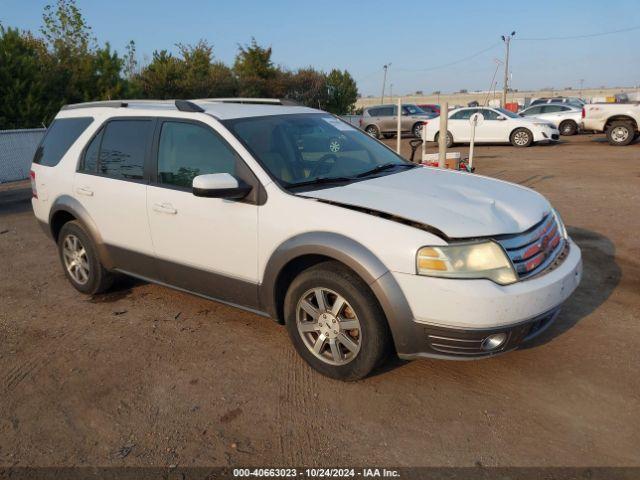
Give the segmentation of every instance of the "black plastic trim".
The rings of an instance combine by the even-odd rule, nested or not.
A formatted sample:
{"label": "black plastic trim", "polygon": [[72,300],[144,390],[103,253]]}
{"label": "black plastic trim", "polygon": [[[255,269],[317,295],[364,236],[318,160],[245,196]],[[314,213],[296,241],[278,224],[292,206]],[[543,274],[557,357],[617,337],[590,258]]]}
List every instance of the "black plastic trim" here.
{"label": "black plastic trim", "polygon": [[193,102],[186,100],[175,100],[175,105],[178,110],[184,112],[202,113],[206,111],[201,107]]}

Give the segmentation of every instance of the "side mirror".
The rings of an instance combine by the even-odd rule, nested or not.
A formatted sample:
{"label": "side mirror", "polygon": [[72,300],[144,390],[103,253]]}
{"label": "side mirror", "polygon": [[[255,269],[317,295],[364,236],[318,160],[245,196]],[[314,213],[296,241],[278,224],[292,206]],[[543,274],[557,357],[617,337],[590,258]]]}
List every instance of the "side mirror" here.
{"label": "side mirror", "polygon": [[246,197],[253,188],[246,184],[229,173],[217,173],[215,174],[207,174],[196,176],[192,182],[192,191],[195,196],[213,198],[235,199],[236,200]]}
{"label": "side mirror", "polygon": [[498,119],[496,120],[503,121],[507,120],[507,118],[503,116],[500,116],[496,118]]}

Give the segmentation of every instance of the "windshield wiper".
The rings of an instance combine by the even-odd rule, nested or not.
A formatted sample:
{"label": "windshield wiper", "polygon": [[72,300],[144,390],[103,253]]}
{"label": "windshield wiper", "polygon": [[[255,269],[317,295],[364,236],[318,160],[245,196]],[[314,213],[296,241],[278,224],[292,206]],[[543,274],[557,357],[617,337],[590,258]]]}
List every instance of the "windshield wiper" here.
{"label": "windshield wiper", "polygon": [[342,183],[354,181],[352,177],[317,177],[316,179],[300,182],[288,184],[286,188],[292,188],[311,185],[315,185],[335,183]]}
{"label": "windshield wiper", "polygon": [[356,175],[356,178],[360,178],[364,177],[383,171],[391,169],[396,167],[413,168],[418,165],[407,163],[389,163],[381,164],[372,169]]}

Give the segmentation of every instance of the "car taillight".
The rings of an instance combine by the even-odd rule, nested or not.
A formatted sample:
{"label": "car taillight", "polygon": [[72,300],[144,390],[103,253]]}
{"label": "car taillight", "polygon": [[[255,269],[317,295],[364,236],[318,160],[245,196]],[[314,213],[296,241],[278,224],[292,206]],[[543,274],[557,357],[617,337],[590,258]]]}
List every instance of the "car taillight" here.
{"label": "car taillight", "polygon": [[32,169],[29,174],[32,192],[32,197],[37,199],[38,198],[36,184],[36,175],[35,173]]}
{"label": "car taillight", "polygon": [[585,109],[583,106],[581,113],[581,118],[583,118],[584,119],[586,115]]}

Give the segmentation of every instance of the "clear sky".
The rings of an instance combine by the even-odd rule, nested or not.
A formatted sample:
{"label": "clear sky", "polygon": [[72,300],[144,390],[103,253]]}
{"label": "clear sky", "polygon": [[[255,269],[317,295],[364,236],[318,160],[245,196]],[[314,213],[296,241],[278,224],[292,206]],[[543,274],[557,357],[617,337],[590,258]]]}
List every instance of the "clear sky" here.
{"label": "clear sky", "polygon": [[[516,30],[511,62],[512,86],[519,89],[572,86],[576,89],[584,78],[584,87],[640,85],[640,29],[608,35],[584,38],[545,40],[525,40],[534,38],[569,37],[640,27],[640,0],[513,1],[448,1],[252,0],[147,0],[78,0],[78,4],[100,43],[107,41],[121,54],[129,40],[135,40],[142,63],[157,49],[175,50],[175,43],[193,43],[202,38],[212,42],[216,58],[231,64],[239,43],[248,43],[253,35],[260,44],[273,46],[273,62],[292,68],[310,66],[325,70],[333,68],[348,69],[357,81],[361,94],[379,94],[382,81],[382,65],[391,61],[388,80],[396,94],[404,94],[418,90],[451,92],[461,89],[488,89],[495,67],[495,58],[503,58],[504,48],[499,35]],[[0,0],[0,21],[3,25],[36,31],[40,28],[43,6],[53,0]]]}

